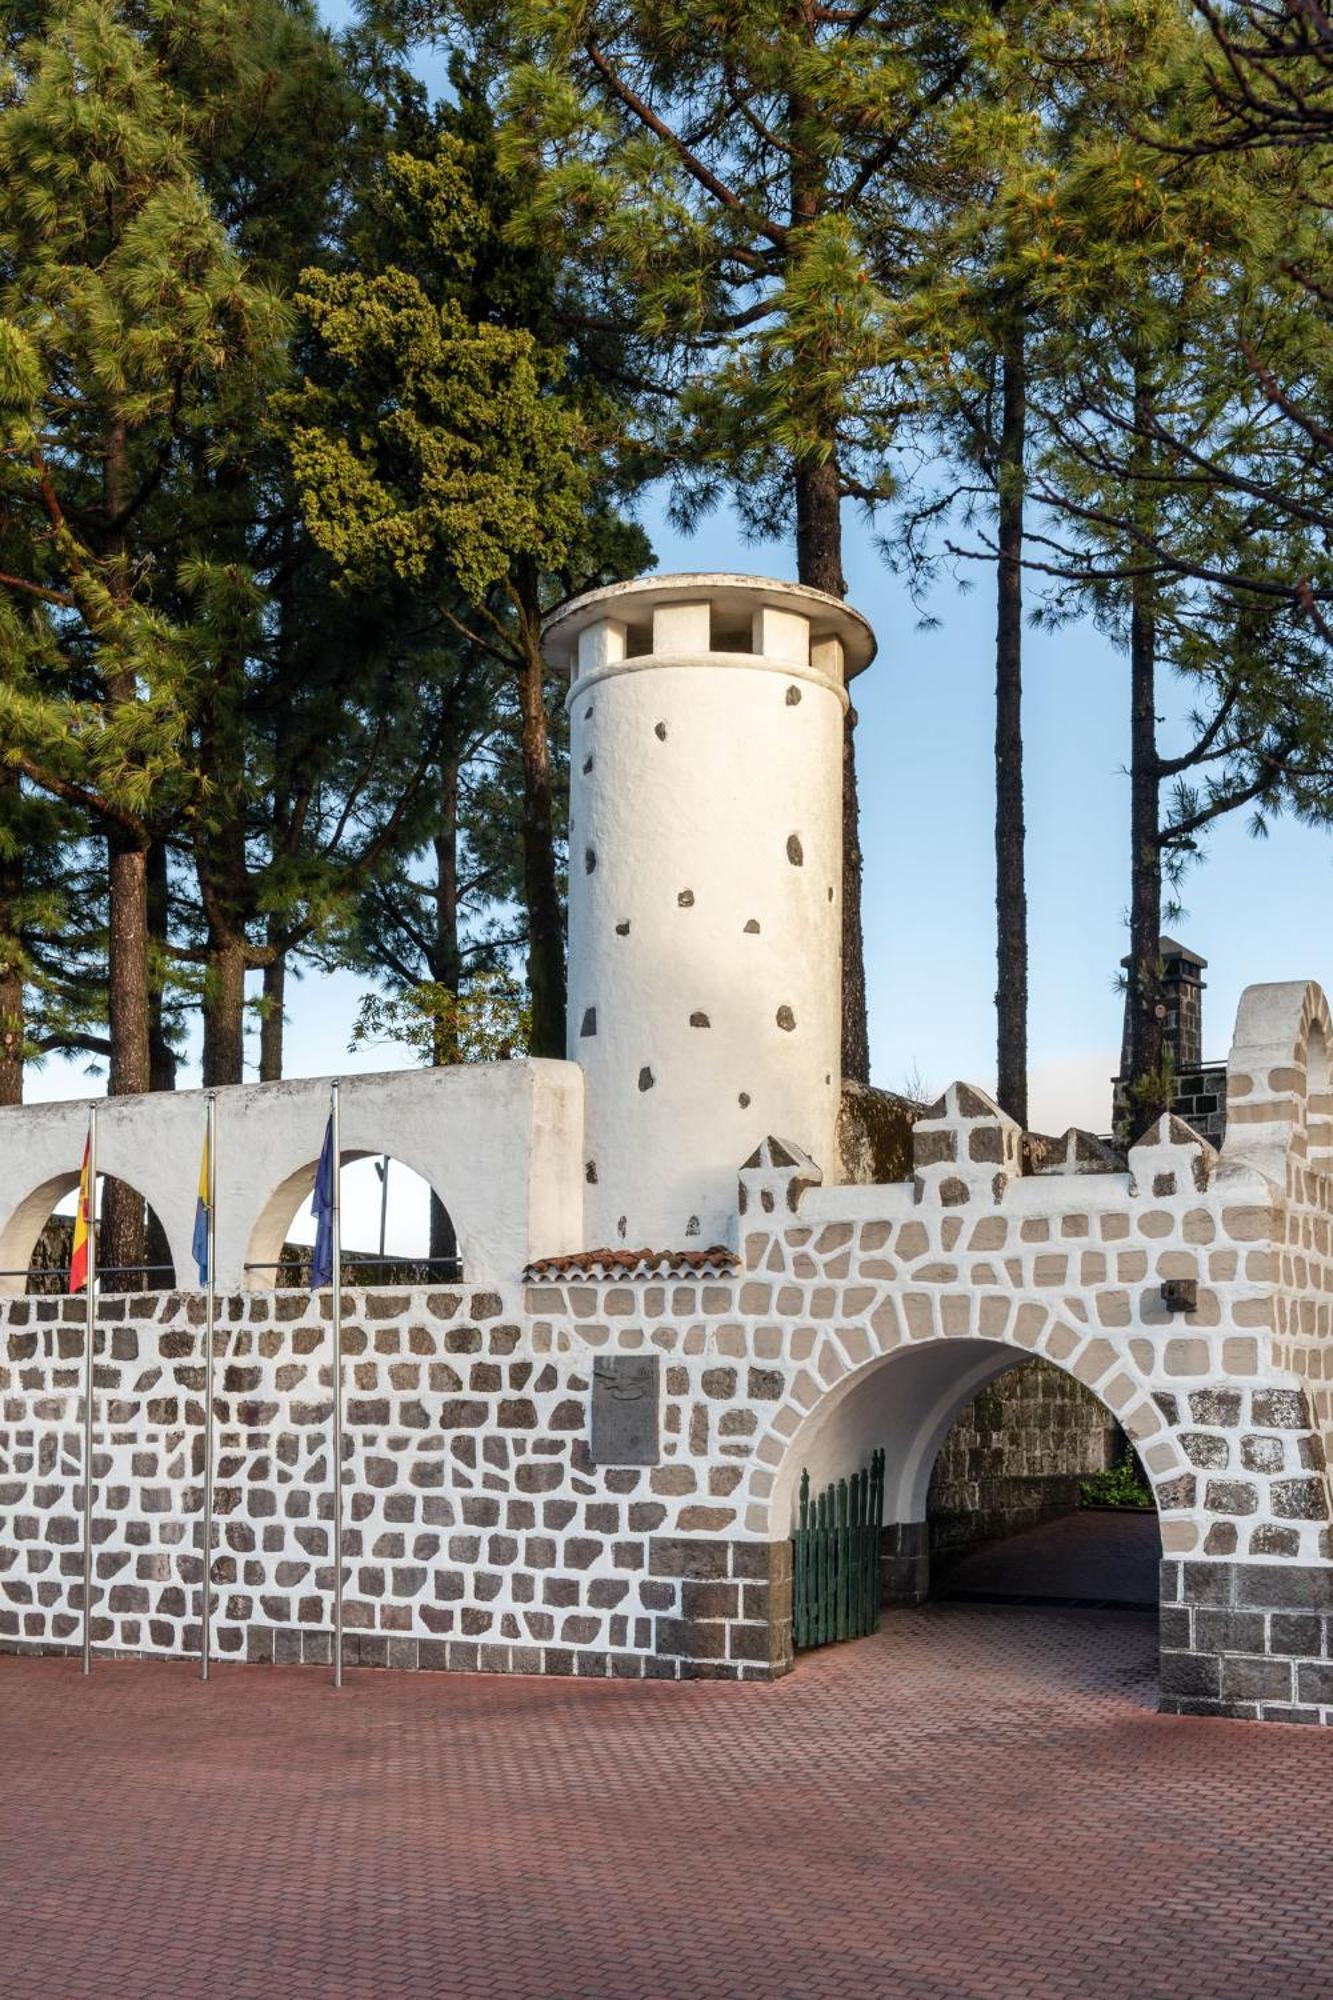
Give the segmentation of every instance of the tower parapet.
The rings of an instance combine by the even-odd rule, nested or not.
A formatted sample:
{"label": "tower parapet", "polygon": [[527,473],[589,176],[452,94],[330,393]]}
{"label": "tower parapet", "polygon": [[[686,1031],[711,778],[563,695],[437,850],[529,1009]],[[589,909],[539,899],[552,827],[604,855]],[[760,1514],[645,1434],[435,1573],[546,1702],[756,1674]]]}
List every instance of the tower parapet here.
{"label": "tower parapet", "polygon": [[868,665],[876,648],[868,623],[839,599],[799,585],[731,574],[652,576],[590,593],[568,605],[547,626],[548,657],[571,677],[570,963],[568,1052],[586,1077],[585,1232],[591,1244],[707,1245],[724,1235],[735,1212],[737,1167],[769,1133],[798,1144],[831,1174],[840,1093],[842,745],[847,680]]}

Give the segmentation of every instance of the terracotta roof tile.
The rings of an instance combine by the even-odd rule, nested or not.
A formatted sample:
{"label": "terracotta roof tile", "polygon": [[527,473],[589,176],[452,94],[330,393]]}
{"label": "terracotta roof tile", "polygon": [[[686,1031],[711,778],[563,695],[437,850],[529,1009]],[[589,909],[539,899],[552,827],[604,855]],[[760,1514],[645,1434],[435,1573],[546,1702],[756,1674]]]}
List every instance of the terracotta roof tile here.
{"label": "terracotta roof tile", "polygon": [[527,1266],[524,1276],[529,1283],[565,1280],[602,1281],[682,1277],[728,1277],[740,1270],[740,1257],[726,1246],[716,1245],[701,1250],[599,1249],[535,1260]]}

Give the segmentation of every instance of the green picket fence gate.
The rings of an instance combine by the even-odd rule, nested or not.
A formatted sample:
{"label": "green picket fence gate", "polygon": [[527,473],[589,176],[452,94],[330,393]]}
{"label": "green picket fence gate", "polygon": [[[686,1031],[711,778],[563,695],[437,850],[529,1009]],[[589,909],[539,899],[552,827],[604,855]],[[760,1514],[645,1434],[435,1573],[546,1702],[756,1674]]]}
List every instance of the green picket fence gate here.
{"label": "green picket fence gate", "polygon": [[793,1535],[793,1634],[795,1647],[806,1649],[869,1634],[879,1628],[881,1605],[881,1540],[884,1487],[884,1451],[876,1450],[869,1465],[811,1498],[808,1469],[801,1476],[798,1524]]}

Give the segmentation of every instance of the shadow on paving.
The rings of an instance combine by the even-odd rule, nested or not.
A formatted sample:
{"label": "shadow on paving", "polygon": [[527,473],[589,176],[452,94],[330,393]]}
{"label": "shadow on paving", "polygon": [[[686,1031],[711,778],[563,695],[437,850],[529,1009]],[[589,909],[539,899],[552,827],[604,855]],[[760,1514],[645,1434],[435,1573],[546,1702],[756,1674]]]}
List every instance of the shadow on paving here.
{"label": "shadow on paving", "polygon": [[1090,1608],[1156,1610],[1159,1600],[1160,1537],[1157,1513],[1114,1510],[1081,1510],[981,1547],[941,1567],[934,1594],[940,1601]]}

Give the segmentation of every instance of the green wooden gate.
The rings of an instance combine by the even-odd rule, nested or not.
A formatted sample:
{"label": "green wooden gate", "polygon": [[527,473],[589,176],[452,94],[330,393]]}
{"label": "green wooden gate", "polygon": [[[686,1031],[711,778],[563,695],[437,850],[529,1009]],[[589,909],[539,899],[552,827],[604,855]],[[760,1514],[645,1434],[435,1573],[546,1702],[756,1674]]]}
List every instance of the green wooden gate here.
{"label": "green wooden gate", "polygon": [[795,1647],[807,1649],[868,1634],[879,1628],[881,1601],[881,1539],[884,1485],[884,1451],[876,1450],[868,1466],[828,1488],[812,1500],[808,1469],[801,1474],[798,1524],[793,1535],[793,1634]]}

